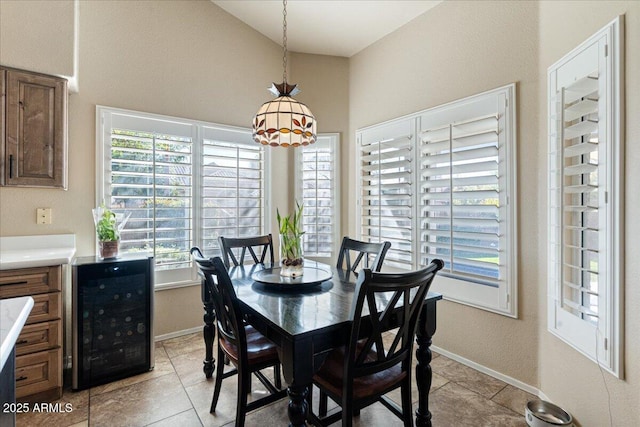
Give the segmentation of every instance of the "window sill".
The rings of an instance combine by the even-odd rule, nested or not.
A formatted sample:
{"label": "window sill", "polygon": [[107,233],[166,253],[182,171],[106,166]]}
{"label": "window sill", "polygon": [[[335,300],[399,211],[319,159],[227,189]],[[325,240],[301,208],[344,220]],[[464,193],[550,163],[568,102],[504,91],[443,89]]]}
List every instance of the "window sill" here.
{"label": "window sill", "polygon": [[154,288],[155,291],[161,291],[180,288],[187,287],[196,286],[200,286],[201,282],[198,280],[184,280],[186,281],[170,282],[166,283],[156,284]]}

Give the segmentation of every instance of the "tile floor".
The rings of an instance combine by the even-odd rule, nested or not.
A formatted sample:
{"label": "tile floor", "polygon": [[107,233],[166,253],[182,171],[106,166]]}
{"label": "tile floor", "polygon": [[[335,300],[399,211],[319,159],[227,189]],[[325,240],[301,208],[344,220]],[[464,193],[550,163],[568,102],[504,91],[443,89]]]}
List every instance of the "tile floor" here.
{"label": "tile floor", "polygon": [[[40,426],[54,427],[81,426],[130,427],[143,426],[166,427],[233,426],[235,415],[236,378],[225,379],[216,414],[210,414],[209,410],[214,384],[213,379],[207,380],[202,372],[204,345],[200,334],[192,334],[156,343],[155,370],[146,373],[108,384],[77,392],[66,389],[60,403],[69,403],[71,411],[58,413],[32,412],[17,415],[17,427]],[[433,379],[430,397],[430,407],[434,427],[471,426],[526,426],[523,414],[526,402],[535,397],[529,394],[441,355],[434,354],[432,362]],[[286,398],[249,414],[246,420],[246,426],[284,426],[288,424]],[[389,427],[402,425],[401,421],[379,403],[363,409],[354,426],[380,426]],[[264,393],[259,382],[254,378],[252,396]],[[389,396],[399,403],[399,390]],[[417,390],[414,383],[414,407],[417,401]]]}

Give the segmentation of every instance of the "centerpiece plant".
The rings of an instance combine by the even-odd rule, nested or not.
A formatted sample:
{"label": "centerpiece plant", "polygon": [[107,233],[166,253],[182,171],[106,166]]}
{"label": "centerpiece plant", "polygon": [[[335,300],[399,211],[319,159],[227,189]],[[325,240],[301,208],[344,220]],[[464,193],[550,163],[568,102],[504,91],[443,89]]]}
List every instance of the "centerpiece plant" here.
{"label": "centerpiece plant", "polygon": [[279,210],[277,210],[277,217],[279,230],[280,244],[280,254],[281,266],[280,275],[288,277],[295,277],[303,275],[303,266],[304,262],[303,253],[303,206],[296,201],[296,208],[292,214],[285,216],[281,216]]}

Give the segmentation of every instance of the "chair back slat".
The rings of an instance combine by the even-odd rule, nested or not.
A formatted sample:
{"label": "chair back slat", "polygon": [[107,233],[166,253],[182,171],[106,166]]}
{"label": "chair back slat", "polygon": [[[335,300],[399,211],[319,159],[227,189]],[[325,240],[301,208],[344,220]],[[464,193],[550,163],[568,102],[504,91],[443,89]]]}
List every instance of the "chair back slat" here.
{"label": "chair back slat", "polygon": [[[264,263],[268,254],[269,256],[268,262],[274,263],[274,256],[272,234],[251,237],[233,238],[229,238],[222,236],[218,238],[223,261],[227,269],[231,267],[231,261],[234,266],[244,265],[245,261],[245,256],[248,252],[255,264]],[[241,248],[238,258],[236,255]],[[258,253],[255,252],[258,248]]]}
{"label": "chair back slat", "polygon": [[[376,272],[380,271],[387,252],[391,245],[391,243],[387,241],[379,243],[366,242],[355,240],[345,236],[342,242],[337,261],[337,268],[355,272],[362,268],[368,268]],[[351,254],[355,254],[355,259],[351,263]]]}
{"label": "chair back slat", "polygon": [[[355,378],[383,371],[401,363],[403,369],[409,369],[412,361],[412,348],[418,320],[429,288],[436,274],[444,265],[441,260],[434,260],[428,267],[410,273],[381,273],[373,272],[369,269],[363,269],[359,274],[356,286],[355,296],[351,311],[352,326],[345,364],[345,378]],[[395,319],[398,326],[388,346],[385,346],[384,335],[391,318]]]}

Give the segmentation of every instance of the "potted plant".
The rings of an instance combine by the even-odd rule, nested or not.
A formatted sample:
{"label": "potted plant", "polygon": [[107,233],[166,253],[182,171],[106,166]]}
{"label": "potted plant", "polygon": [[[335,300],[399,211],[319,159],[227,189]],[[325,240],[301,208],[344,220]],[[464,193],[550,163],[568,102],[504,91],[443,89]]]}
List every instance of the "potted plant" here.
{"label": "potted plant", "polygon": [[303,253],[303,244],[302,237],[304,233],[303,228],[303,206],[296,201],[296,210],[291,214],[287,216],[281,216],[277,209],[277,217],[279,229],[280,259],[281,266],[280,275],[287,277],[297,277],[303,275],[303,266],[304,262]]}
{"label": "potted plant", "polygon": [[99,246],[100,257],[105,259],[117,257],[119,249],[120,233],[129,217],[131,213],[123,214],[117,214],[112,211],[103,204],[92,210]]}

